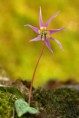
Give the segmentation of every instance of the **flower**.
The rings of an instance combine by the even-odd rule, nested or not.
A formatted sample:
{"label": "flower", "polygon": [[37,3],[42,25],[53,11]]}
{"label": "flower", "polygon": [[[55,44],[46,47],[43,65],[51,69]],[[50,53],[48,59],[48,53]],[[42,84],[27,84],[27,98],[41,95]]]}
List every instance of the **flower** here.
{"label": "flower", "polygon": [[64,29],[65,27],[64,28],[60,28],[56,29],[47,30],[47,28],[52,20],[59,14],[59,11],[50,18],[46,23],[47,24],[44,24],[42,19],[42,15],[41,6],[40,9],[39,20],[39,24],[40,28],[35,27],[29,24],[24,25],[27,26],[34,30],[38,35],[37,37],[29,41],[32,41],[30,42],[35,41],[40,41],[40,40],[44,41],[45,44],[52,53],[53,53],[53,51],[50,44],[49,40],[53,40],[56,41],[56,42],[59,46],[62,50],[63,49],[61,43],[56,39],[51,36],[51,34],[53,34],[59,31]]}

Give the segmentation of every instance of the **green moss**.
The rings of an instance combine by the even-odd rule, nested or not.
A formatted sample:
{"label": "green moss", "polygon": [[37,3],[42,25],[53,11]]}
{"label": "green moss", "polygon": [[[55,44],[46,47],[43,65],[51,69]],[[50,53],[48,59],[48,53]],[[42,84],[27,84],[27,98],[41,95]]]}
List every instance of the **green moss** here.
{"label": "green moss", "polygon": [[32,98],[36,101],[38,101],[37,105],[41,107],[39,108],[44,110],[40,113],[43,113],[41,118],[43,117],[44,118],[58,118],[56,117],[61,118],[78,118],[79,116],[79,92],[73,89],[65,88],[59,88],[53,91],[51,90],[40,90],[40,89],[34,92],[34,97]]}
{"label": "green moss", "polygon": [[[20,118],[78,118],[79,116],[79,92],[73,89],[65,88],[57,88],[59,89],[52,90],[38,89],[33,92],[33,95],[31,101],[31,106],[32,106],[40,110],[40,114],[38,116],[34,115],[26,114]],[[13,115],[13,109],[15,109],[14,105],[15,97],[10,94],[6,92],[0,92],[0,118],[11,118]],[[14,118],[18,118],[18,117],[15,112],[14,114]]]}
{"label": "green moss", "polygon": [[4,93],[0,91],[0,118],[11,118],[12,114],[13,114],[14,104],[14,100],[15,100],[14,96],[13,96],[9,93],[8,92]]}

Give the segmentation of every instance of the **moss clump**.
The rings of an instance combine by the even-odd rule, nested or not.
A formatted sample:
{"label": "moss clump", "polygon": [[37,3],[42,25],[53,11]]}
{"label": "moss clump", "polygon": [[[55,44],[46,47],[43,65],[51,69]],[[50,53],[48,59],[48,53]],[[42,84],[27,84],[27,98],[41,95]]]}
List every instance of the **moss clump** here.
{"label": "moss clump", "polygon": [[[4,92],[0,91],[0,118],[19,118],[16,113],[14,104],[16,99],[16,98],[17,97],[12,94],[8,92]],[[33,118],[35,117],[32,117],[36,115],[25,114],[25,115],[20,118]]]}
{"label": "moss clump", "polygon": [[14,106],[14,102],[15,100],[14,96],[13,96],[9,93],[8,92],[4,92],[4,93],[0,91],[0,118],[11,118],[13,113]]}
{"label": "moss clump", "polygon": [[[31,106],[32,106],[39,109],[41,114],[37,115],[26,114],[20,118],[78,118],[79,116],[79,92],[73,89],[65,88],[57,88],[59,89],[52,90],[38,89],[33,91],[33,94],[31,102]],[[18,117],[15,112],[13,115],[13,109],[15,109],[14,105],[15,99],[15,97],[9,93],[7,92],[0,92],[0,118],[11,118],[14,114],[14,118],[18,118]]]}
{"label": "moss clump", "polygon": [[[40,116],[41,114],[41,118],[78,118],[79,116],[79,92],[73,89],[67,88],[59,88],[52,91],[53,90],[44,90],[44,89],[42,90],[38,89],[38,90],[34,92],[33,99],[33,101],[37,101],[37,104],[36,104],[40,109],[41,111],[42,109]],[[33,104],[35,104],[34,102]]]}

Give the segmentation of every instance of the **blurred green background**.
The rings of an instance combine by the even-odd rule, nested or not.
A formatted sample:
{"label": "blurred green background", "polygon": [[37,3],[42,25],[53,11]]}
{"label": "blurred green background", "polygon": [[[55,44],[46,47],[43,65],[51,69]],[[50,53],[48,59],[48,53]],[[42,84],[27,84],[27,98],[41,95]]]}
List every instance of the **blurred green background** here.
{"label": "blurred green background", "polygon": [[[72,78],[78,81],[79,81],[79,0],[71,1],[73,0],[36,0],[13,0],[9,1],[5,0],[0,0],[0,69],[5,69],[6,73],[4,76],[8,76],[12,79],[16,79],[31,80],[36,61],[39,54],[42,46],[42,42],[37,42],[29,43],[29,40],[37,36],[36,33],[29,28],[28,27],[24,27],[25,24],[30,24],[34,26],[39,27],[39,11],[40,5],[42,8],[43,19],[45,23],[53,14],[60,10],[61,11],[59,15],[53,20],[48,28],[49,29],[59,28],[62,27],[67,26],[67,29],[64,30],[57,33],[53,35],[52,36],[59,40],[62,44],[64,48],[64,53],[53,40],[51,43],[54,53],[54,57],[47,48],[47,46],[45,49],[43,55],[39,64],[35,78],[36,78],[34,84],[35,86],[39,86],[46,82],[48,79],[52,78],[58,80],[64,81],[70,78]],[[1,70],[0,70],[1,77],[3,74]]]}

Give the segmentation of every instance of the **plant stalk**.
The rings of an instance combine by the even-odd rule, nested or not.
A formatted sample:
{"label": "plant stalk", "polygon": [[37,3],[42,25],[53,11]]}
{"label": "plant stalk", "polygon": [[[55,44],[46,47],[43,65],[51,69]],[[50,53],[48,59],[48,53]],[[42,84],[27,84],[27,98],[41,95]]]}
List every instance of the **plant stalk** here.
{"label": "plant stalk", "polygon": [[35,76],[38,65],[40,60],[43,53],[44,47],[45,44],[43,44],[42,48],[40,53],[36,64],[34,70],[31,83],[30,85],[29,94],[28,103],[30,107],[31,98],[32,94],[32,88]]}

